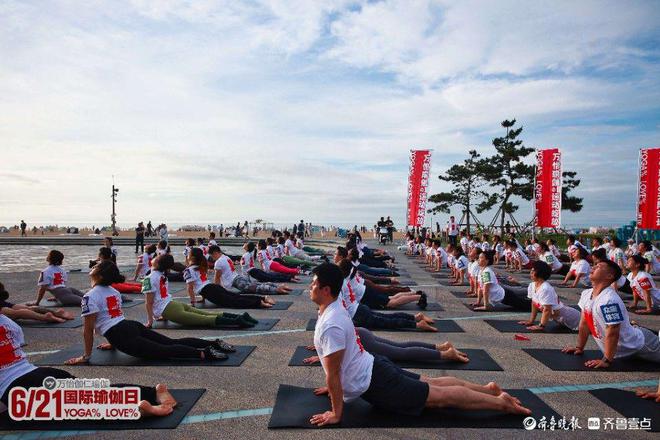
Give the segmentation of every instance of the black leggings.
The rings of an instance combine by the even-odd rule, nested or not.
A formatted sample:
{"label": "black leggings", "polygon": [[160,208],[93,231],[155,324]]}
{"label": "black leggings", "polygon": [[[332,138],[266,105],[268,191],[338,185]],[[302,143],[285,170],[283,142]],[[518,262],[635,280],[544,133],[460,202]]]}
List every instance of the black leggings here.
{"label": "black leggings", "polygon": [[253,278],[260,282],[289,282],[293,276],[287,274],[283,274],[275,272],[266,272],[260,269],[256,268],[252,268],[247,271],[248,275]]}
{"label": "black leggings", "polygon": [[239,309],[244,308],[261,308],[262,297],[257,295],[240,294],[228,291],[221,286],[220,285],[211,283],[206,285],[200,292],[200,296],[221,307],[230,308],[235,308]]}
{"label": "black leggings", "polygon": [[212,342],[196,338],[172,339],[153,330],[147,328],[138,321],[123,320],[105,332],[104,336],[115,349],[132,356],[145,359],[170,359],[174,358],[187,359],[201,359],[200,351],[213,344]]}
{"label": "black leggings", "polygon": [[401,312],[393,313],[381,313],[372,311],[370,308],[360,303],[353,318],[354,325],[357,327],[363,327],[369,329],[383,329],[416,328],[416,321],[414,315]]}
{"label": "black leggings", "polygon": [[527,288],[518,287],[518,288],[506,286],[502,286],[504,290],[505,294],[502,304],[510,306],[517,310],[526,311],[531,311],[531,300],[527,296]]}
{"label": "black leggings", "polygon": [[626,279],[626,281],[624,285],[618,288],[617,287],[618,292],[625,293],[631,295],[633,294],[632,287],[631,289],[630,281]]}
{"label": "black leggings", "polygon": [[558,271],[554,272],[553,273],[564,276],[569,273],[570,268],[570,264],[562,263],[562,266]]}
{"label": "black leggings", "polygon": [[[76,378],[66,371],[60,369],[48,367],[38,367],[38,368],[14,380],[7,389],[0,399],[5,406],[8,406],[9,391],[13,388],[18,387],[22,387],[26,389],[43,386],[43,380],[48,377],[52,377],[56,379]],[[141,390],[141,399],[149,401],[153,405],[158,405],[155,387],[150,387],[126,384],[113,384],[112,387],[133,387],[138,386]]]}

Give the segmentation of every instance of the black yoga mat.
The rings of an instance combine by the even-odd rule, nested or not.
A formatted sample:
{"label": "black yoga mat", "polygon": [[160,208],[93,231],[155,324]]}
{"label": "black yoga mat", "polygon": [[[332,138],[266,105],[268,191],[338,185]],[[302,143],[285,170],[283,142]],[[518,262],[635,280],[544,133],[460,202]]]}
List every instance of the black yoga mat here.
{"label": "black yoga mat", "polygon": [[[449,320],[437,320],[432,325],[438,329],[438,333],[463,333],[464,331],[455,321]],[[370,329],[373,331],[404,332],[421,332],[421,330],[409,328],[402,328],[400,329]],[[317,319],[312,319],[308,321],[306,328],[307,331],[314,331]],[[432,332],[427,332],[432,334]]]}
{"label": "black yoga mat", "polygon": [[400,279],[398,284],[402,286],[417,286],[418,284],[417,282],[411,279]]}
{"label": "black yoga mat", "polygon": [[[288,295],[294,296],[298,296],[302,295],[305,291],[307,289],[300,289],[292,287],[291,286],[292,290]],[[283,295],[281,296],[285,296],[287,295]]]}
{"label": "black yoga mat", "polygon": [[549,321],[545,328],[545,332],[536,332],[527,329],[527,326],[519,324],[516,320],[487,320],[483,320],[501,333],[525,333],[542,334],[547,333],[554,334],[577,333],[577,331],[570,330],[570,329],[553,321]]}
{"label": "black yoga mat", "polygon": [[[489,310],[474,310],[470,303],[462,303],[465,307],[474,312],[478,313],[501,312],[513,312],[518,311],[512,307],[501,304],[498,305]],[[530,312],[528,311],[523,311],[517,310],[521,313]],[[469,298],[476,300],[476,296],[475,298]]]}
{"label": "black yoga mat", "polygon": [[[426,369],[463,370],[488,371],[504,371],[492,358],[485,350],[475,349],[458,349],[467,354],[470,360],[468,363],[450,362],[440,360],[434,361],[396,361],[394,363],[403,368]],[[291,366],[320,366],[320,363],[308,364],[304,364],[303,360],[311,356],[316,355],[316,352],[308,350],[303,346],[296,347],[296,349],[288,365]]]}
{"label": "black yoga mat", "polygon": [[609,368],[595,369],[584,366],[584,363],[589,360],[603,359],[603,353],[599,350],[586,350],[583,355],[577,356],[563,353],[558,349],[522,349],[527,353],[547,367],[555,371],[587,371],[632,372],[656,372],[660,371],[660,364],[645,361],[638,359],[615,359]]}
{"label": "black yoga mat", "polygon": [[[219,327],[207,328],[209,329],[225,331],[230,331],[228,330],[245,332],[256,331],[267,331],[272,329],[279,321],[279,319],[263,318],[254,318],[259,320],[259,323],[252,327]],[[202,327],[197,327],[185,326],[169,321],[154,321],[153,328],[156,329],[170,329],[174,330],[185,329],[205,329]]]}
{"label": "black yoga mat", "polygon": [[194,406],[204,393],[206,389],[169,389],[178,404],[170,415],[163,417],[150,417],[136,421],[122,420],[108,420],[102,421],[80,420],[48,421],[30,421],[18,422],[10,420],[6,411],[0,418],[0,430],[5,431],[18,430],[42,430],[46,431],[57,430],[90,430],[94,431],[101,430],[168,429],[175,429]]}
{"label": "black yoga mat", "polygon": [[[206,361],[196,360],[175,359],[153,360],[136,358],[115,350],[103,350],[95,349],[93,350],[91,359],[88,365],[95,366],[193,366],[197,367],[210,366],[219,367],[217,366],[236,367],[240,366],[243,362],[252,352],[257,346],[235,346],[237,351],[234,353],[228,353],[229,358],[225,360]],[[76,345],[49,355],[35,363],[35,365],[42,366],[56,366],[63,365],[66,360],[80,356],[83,352],[82,345]],[[88,364],[81,364],[84,366]]]}
{"label": "black yoga mat", "polygon": [[[126,300],[122,300],[122,309],[130,308],[139,305],[144,304],[144,299],[137,297],[131,297]],[[56,301],[48,301],[44,304],[40,305],[40,307],[49,308],[60,308],[75,307],[76,309],[80,309],[80,305],[63,305]]]}
{"label": "black yoga mat", "polygon": [[636,396],[635,392],[612,388],[604,388],[588,391],[592,395],[608,406],[627,418],[647,419],[651,419],[651,428],[649,432],[660,432],[660,404],[653,400],[645,399]]}
{"label": "black yoga mat", "polygon": [[463,290],[450,290],[450,293],[457,298],[462,299],[468,299],[472,298],[476,299],[476,297],[471,297],[467,296],[467,291]]}
{"label": "black yoga mat", "polygon": [[80,316],[76,316],[73,320],[67,320],[62,323],[51,323],[42,321],[34,320],[28,320],[20,319],[16,321],[21,327],[28,328],[78,328],[82,326],[82,320]]}
{"label": "black yoga mat", "polygon": [[444,307],[438,303],[434,302],[428,302],[426,309],[421,309],[417,304],[417,302],[411,302],[406,304],[398,306],[396,309],[374,309],[374,311],[381,312],[413,312],[436,311],[445,311]]}
{"label": "black yoga mat", "polygon": [[[227,311],[234,310],[287,310],[291,306],[293,302],[289,301],[280,301],[276,299],[276,303],[270,308],[251,308],[229,309],[225,307],[220,306],[214,303],[209,301],[199,302],[195,303],[194,307],[201,309],[222,309]],[[190,301],[186,298],[176,298],[175,301],[187,303]]]}
{"label": "black yoga mat", "polygon": [[[328,427],[343,428],[475,428],[483,429],[488,428],[522,429],[525,416],[504,414],[498,411],[488,410],[469,411],[456,409],[440,409],[426,410],[419,416],[396,414],[374,408],[368,403],[360,398],[345,404],[341,423]],[[284,385],[280,385],[272,415],[268,425],[269,429],[286,428],[316,428],[309,423],[311,416],[330,410],[330,401],[327,396],[315,396],[312,389]],[[528,390],[506,390],[510,394],[519,399],[523,405],[530,409],[537,420],[541,417],[558,419],[562,417],[538,397]]]}

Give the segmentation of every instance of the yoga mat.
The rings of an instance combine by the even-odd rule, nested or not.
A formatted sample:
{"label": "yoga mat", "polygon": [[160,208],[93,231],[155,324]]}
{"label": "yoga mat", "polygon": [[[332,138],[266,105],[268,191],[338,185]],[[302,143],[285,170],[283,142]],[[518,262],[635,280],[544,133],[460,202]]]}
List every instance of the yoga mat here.
{"label": "yoga mat", "polygon": [[169,321],[154,321],[153,328],[156,329],[160,329],[183,330],[188,329],[192,330],[199,329],[229,331],[242,331],[246,332],[255,331],[267,331],[272,329],[279,321],[279,319],[263,318],[256,318],[259,322],[253,327],[211,327],[207,328],[201,327],[185,326]]}
{"label": "yoga mat", "polygon": [[589,393],[608,406],[627,418],[633,418],[642,419],[646,418],[651,419],[651,430],[647,432],[660,432],[660,404],[653,400],[645,399],[636,396],[634,392],[611,388],[604,388],[602,389],[590,390]]}
{"label": "yoga mat", "polygon": [[[276,303],[270,308],[249,308],[229,309],[225,307],[219,306],[214,303],[207,300],[207,301],[195,303],[194,307],[200,309],[222,309],[227,311],[234,310],[286,310],[292,305],[293,301],[279,301],[276,299]],[[189,302],[188,298],[176,298],[175,301],[186,303],[190,303]]]}
{"label": "yoga mat", "polygon": [[[198,360],[171,359],[157,360],[140,359],[115,350],[104,350],[94,349],[89,364],[84,366],[190,366],[198,367],[213,366],[239,367],[243,362],[252,352],[257,346],[235,346],[238,352],[232,353],[228,353],[229,358],[225,360],[206,361]],[[83,353],[82,345],[76,345],[51,354],[33,364],[40,366],[58,366],[63,365],[66,360],[79,356]]]}
{"label": "yoga mat", "polygon": [[[484,321],[500,332],[503,333],[523,333],[542,334],[549,333],[554,334],[577,333],[577,331],[573,331],[568,328],[553,321],[549,321],[545,328],[545,332],[535,332],[527,329],[527,327],[518,323],[518,321],[512,320],[490,320],[486,319]],[[537,320],[536,324],[538,324]]]}
{"label": "yoga mat", "polygon": [[374,311],[381,312],[394,312],[409,311],[413,312],[436,311],[444,311],[443,306],[438,303],[434,302],[428,302],[426,309],[421,309],[417,304],[417,302],[413,302],[398,306],[396,309],[374,309]]}
{"label": "yoga mat", "polygon": [[461,290],[450,290],[450,293],[457,298],[462,299],[476,299],[476,297],[471,297],[467,296],[467,291]]}
{"label": "yoga mat", "polygon": [[417,286],[418,284],[417,282],[411,279],[403,279],[399,280],[399,285],[404,286]]}
{"label": "yoga mat", "polygon": [[[472,308],[470,303],[462,303],[465,307],[474,312],[479,313],[501,312],[504,311],[514,311],[516,310],[512,307],[507,306],[502,304],[495,306],[490,310],[475,310]],[[525,311],[520,311],[521,313],[525,313]],[[476,298],[472,298],[470,299],[475,299],[476,301]]]}
{"label": "yoga mat", "polygon": [[[426,410],[419,416],[411,416],[393,413],[373,408],[370,404],[360,398],[345,404],[341,423],[328,427],[343,428],[476,428],[482,429],[489,428],[522,429],[525,416],[504,414],[498,411],[488,410],[469,411],[456,409],[440,409]],[[309,423],[311,416],[330,410],[330,401],[327,396],[315,396],[312,389],[286,385],[280,385],[272,415],[268,425],[269,429],[286,428],[316,428]],[[506,390],[510,394],[518,398],[522,404],[530,409],[537,420],[544,415],[548,421],[552,417],[558,419],[562,417],[538,397],[528,390]]]}
{"label": "yoga mat", "polygon": [[6,412],[0,418],[0,430],[4,431],[19,430],[42,430],[47,431],[58,430],[115,430],[160,429],[175,429],[194,406],[204,393],[206,389],[169,389],[171,393],[177,402],[177,404],[172,413],[164,417],[150,417],[136,421],[122,420],[89,421],[81,420],[47,421],[30,421],[18,422],[11,420]]}
{"label": "yoga mat", "polygon": [[[492,358],[486,351],[478,349],[465,349],[459,348],[459,350],[467,354],[470,360],[468,363],[454,362],[450,362],[441,360],[433,361],[396,361],[395,364],[403,368],[426,369],[461,370],[490,371],[504,371]],[[304,364],[303,359],[317,354],[316,352],[308,350],[303,346],[298,346],[295,351],[288,365],[291,366],[321,366],[320,362],[312,364]]]}
{"label": "yoga mat", "polygon": [[[437,328],[439,333],[464,333],[464,331],[455,321],[449,320],[436,320],[433,326]],[[379,331],[396,332],[421,332],[421,330],[413,329],[371,329],[372,331],[381,332]],[[310,319],[307,324],[306,329],[308,331],[314,331],[317,319]],[[436,334],[431,332],[427,332],[431,334]]]}
{"label": "yoga mat", "polygon": [[522,349],[527,353],[547,367],[555,371],[587,371],[632,372],[656,372],[660,371],[660,364],[645,361],[638,359],[615,359],[609,368],[595,369],[584,366],[584,362],[594,359],[602,359],[604,354],[599,350],[586,350],[583,355],[577,356],[562,353],[560,349]]}
{"label": "yoga mat", "polygon": [[299,296],[302,295],[305,291],[307,289],[296,289],[292,287],[292,291],[287,295],[295,296]]}
{"label": "yoga mat", "polygon": [[[132,298],[126,300],[122,300],[122,309],[125,309],[137,306],[138,305],[144,304],[144,299]],[[49,308],[60,308],[75,307],[76,309],[80,309],[80,305],[62,305],[58,302],[52,302],[48,301],[45,306],[42,301],[40,307]]]}
{"label": "yoga mat", "polygon": [[78,328],[82,326],[82,320],[80,316],[76,316],[73,320],[68,320],[62,323],[50,323],[42,321],[32,320],[28,320],[20,319],[16,321],[21,327],[28,328]]}

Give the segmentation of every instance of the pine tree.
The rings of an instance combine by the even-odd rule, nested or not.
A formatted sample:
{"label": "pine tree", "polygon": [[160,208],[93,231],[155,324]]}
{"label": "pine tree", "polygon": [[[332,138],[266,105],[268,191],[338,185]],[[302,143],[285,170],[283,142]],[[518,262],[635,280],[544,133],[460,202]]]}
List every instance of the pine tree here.
{"label": "pine tree", "polygon": [[429,213],[439,213],[437,212],[449,213],[452,206],[460,206],[465,214],[467,230],[470,231],[471,221],[472,207],[476,205],[478,213],[484,211],[479,209],[477,202],[488,197],[488,193],[481,188],[486,184],[485,173],[487,167],[485,162],[475,150],[470,150],[468,159],[461,164],[454,165],[446,171],[445,175],[437,176],[440,180],[452,183],[455,187],[449,192],[444,192],[433,195],[429,197],[429,202],[434,203],[434,207],[428,210]]}

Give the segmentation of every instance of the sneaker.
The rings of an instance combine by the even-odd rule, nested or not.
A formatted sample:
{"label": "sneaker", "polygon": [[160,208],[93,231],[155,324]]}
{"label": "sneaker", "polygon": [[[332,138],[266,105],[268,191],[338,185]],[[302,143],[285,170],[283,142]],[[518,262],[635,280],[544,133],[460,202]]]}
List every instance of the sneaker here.
{"label": "sneaker", "polygon": [[216,339],[213,343],[213,347],[225,353],[232,353],[236,352],[236,348],[232,345],[222,340],[218,339]]}
{"label": "sneaker", "polygon": [[207,361],[224,360],[228,359],[228,355],[220,351],[212,346],[207,346],[203,351],[205,355],[205,360]]}
{"label": "sneaker", "polygon": [[259,321],[253,318],[246,312],[244,312],[241,316],[243,319],[244,320],[255,325],[259,323]]}
{"label": "sneaker", "polygon": [[428,304],[427,294],[422,292],[417,304],[420,309],[424,310],[427,308]]}

